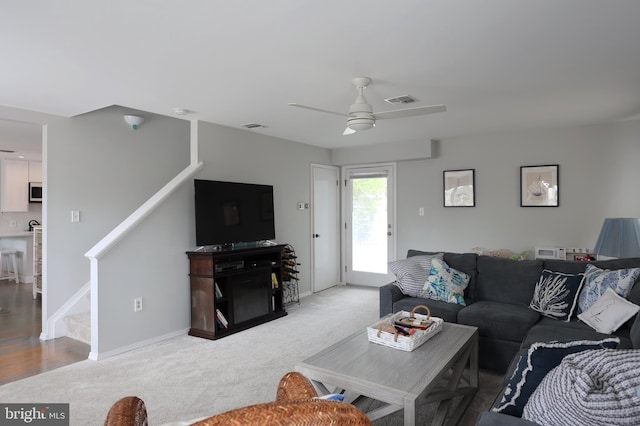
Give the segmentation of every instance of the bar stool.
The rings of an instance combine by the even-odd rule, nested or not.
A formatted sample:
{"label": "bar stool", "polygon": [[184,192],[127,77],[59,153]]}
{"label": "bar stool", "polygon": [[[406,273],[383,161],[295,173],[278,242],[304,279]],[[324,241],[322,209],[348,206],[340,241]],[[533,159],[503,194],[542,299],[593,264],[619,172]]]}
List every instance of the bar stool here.
{"label": "bar stool", "polygon": [[[16,256],[18,251],[9,249],[0,249],[0,280],[7,279],[14,279],[17,285],[19,283],[19,279],[18,272]],[[5,270],[5,262],[7,266]]]}

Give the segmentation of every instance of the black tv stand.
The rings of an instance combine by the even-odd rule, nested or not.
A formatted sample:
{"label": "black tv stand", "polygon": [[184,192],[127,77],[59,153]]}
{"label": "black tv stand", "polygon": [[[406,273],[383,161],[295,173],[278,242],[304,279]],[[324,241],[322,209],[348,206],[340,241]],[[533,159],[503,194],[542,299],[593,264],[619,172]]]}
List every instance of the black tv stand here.
{"label": "black tv stand", "polygon": [[190,263],[191,321],[190,335],[211,339],[217,339],[271,320],[287,315],[283,306],[282,287],[282,253],[285,245],[274,245],[263,247],[254,247],[217,251],[197,251],[187,252]]}

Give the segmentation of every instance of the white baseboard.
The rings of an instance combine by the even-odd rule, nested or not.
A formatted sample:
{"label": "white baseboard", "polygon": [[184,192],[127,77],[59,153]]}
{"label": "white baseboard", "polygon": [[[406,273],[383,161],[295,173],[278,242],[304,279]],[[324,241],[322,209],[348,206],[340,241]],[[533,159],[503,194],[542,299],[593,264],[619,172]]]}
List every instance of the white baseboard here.
{"label": "white baseboard", "polygon": [[304,292],[299,294],[299,297],[302,298],[309,296],[313,294],[312,292],[308,291],[309,292]]}
{"label": "white baseboard", "polygon": [[176,337],[187,334],[190,328],[185,328],[185,329],[166,334],[142,341],[106,352],[97,353],[92,350],[89,354],[88,359],[95,361],[103,360],[126,352],[148,346],[162,341],[168,339]]}

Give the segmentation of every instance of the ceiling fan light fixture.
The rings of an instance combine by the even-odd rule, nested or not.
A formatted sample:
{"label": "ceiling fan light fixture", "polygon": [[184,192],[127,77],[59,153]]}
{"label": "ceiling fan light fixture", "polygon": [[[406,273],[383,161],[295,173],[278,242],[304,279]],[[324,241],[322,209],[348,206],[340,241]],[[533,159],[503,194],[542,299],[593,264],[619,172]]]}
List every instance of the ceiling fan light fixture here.
{"label": "ceiling fan light fixture", "polygon": [[375,124],[375,120],[371,118],[350,118],[348,121],[348,127],[355,131],[362,131],[371,129]]}
{"label": "ceiling fan light fixture", "polygon": [[[356,77],[352,81],[356,88],[358,93],[354,103],[350,105],[348,114],[344,114],[332,111],[302,105],[295,103],[289,103],[289,105],[305,109],[343,117],[346,115],[347,119],[347,126],[342,135],[349,135],[361,131],[368,130],[374,127],[377,120],[382,119],[390,119],[411,117],[442,112],[446,111],[445,105],[434,105],[419,107],[395,109],[374,113],[372,105],[368,103],[364,95],[364,91],[371,82],[371,79],[367,77]],[[387,102],[394,104],[406,104],[415,102],[418,100],[409,95],[404,95],[393,98],[386,99]]]}

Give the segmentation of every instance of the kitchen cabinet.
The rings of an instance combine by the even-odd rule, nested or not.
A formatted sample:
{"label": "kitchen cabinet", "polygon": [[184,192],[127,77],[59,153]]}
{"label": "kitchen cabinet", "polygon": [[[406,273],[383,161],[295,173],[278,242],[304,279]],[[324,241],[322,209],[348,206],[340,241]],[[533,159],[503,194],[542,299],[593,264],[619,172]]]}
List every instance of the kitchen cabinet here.
{"label": "kitchen cabinet", "polygon": [[0,166],[0,212],[29,212],[29,197],[28,193],[29,189],[29,182],[42,182],[42,163],[38,161],[32,161],[8,159],[2,159]]}
{"label": "kitchen cabinet", "polygon": [[29,162],[24,160],[2,159],[0,166],[0,212],[28,212],[28,205],[29,201],[28,194],[29,170]]}

